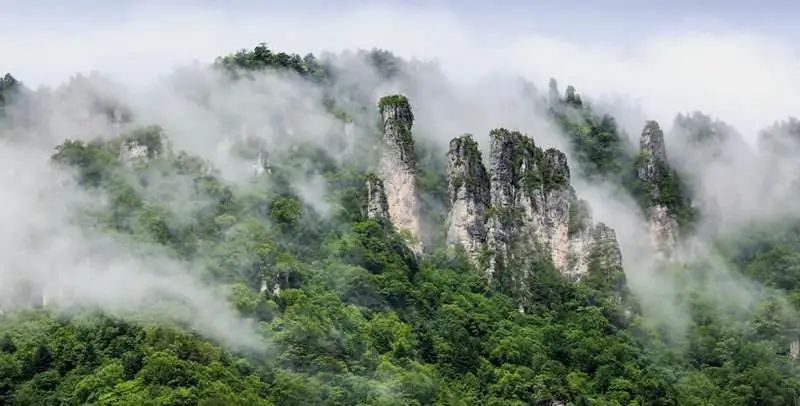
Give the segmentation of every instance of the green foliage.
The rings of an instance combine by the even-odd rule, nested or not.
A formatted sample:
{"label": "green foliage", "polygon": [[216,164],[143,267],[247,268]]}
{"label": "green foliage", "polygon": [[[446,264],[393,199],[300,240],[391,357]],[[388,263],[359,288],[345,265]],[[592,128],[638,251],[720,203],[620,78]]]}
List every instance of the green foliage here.
{"label": "green foliage", "polygon": [[734,136],[738,136],[733,128],[723,122],[718,120],[714,120],[709,116],[698,111],[688,114],[678,114],[673,122],[673,126],[678,130],[684,132],[690,146],[704,146],[720,144]]}
{"label": "green foliage", "polygon": [[[14,358],[7,368],[14,377],[5,386],[7,396],[46,403],[59,398],[101,403],[153,401],[172,404],[204,402],[306,404],[427,404],[441,402],[526,403],[612,394],[610,385],[588,378],[602,361],[589,351],[570,354],[571,340],[606,340],[592,348],[637,345],[614,328],[616,321],[605,316],[604,304],[563,279],[552,267],[538,265],[518,287],[527,286],[525,314],[520,314],[514,297],[491,290],[463,255],[453,257],[442,245],[420,262],[395,231],[358,213],[365,174],[334,162],[312,148],[299,148],[285,156],[274,157],[276,165],[269,182],[234,187],[205,172],[185,171],[186,155],[158,156],[143,166],[118,165],[112,143],[64,145],[53,160],[94,175],[85,185],[113,196],[107,213],[94,213],[98,221],[141,240],[173,248],[177,255],[204,266],[206,278],[225,284],[232,304],[242,315],[260,320],[269,337],[271,357],[240,358],[205,340],[176,328],[141,326],[103,318],[89,322],[57,321],[44,314],[32,324],[42,327],[42,334],[17,333],[29,321],[12,319],[10,340],[18,350],[1,354]],[[298,170],[324,175],[331,189],[332,203],[356,214],[320,218],[292,193],[289,174]],[[427,145],[417,153],[423,180],[421,190],[434,206],[446,202],[443,160]],[[181,178],[191,186],[189,215],[176,213],[167,202],[179,196],[161,191],[149,178],[156,174],[164,181]],[[640,371],[647,362],[641,353],[633,353],[629,366],[606,373],[629,382],[638,382],[629,371]],[[570,328],[576,309],[593,309],[594,321]],[[75,327],[87,332],[67,336],[68,347],[50,340]],[[582,393],[569,388],[565,375],[583,376]],[[38,345],[49,347],[51,361],[43,355],[32,361]]]}
{"label": "green foliage", "polygon": [[592,220],[589,206],[587,201],[581,200],[575,200],[569,204],[568,221],[568,235],[573,236],[585,230],[591,221]]}
{"label": "green foliage", "polygon": [[[73,318],[61,319],[42,313],[26,313],[0,321],[0,326],[18,345],[20,350],[13,354],[0,353],[0,404],[77,404],[98,403],[102,404],[139,403],[147,398],[149,404],[174,404],[190,400],[203,403],[223,399],[230,404],[268,404],[261,395],[267,386],[252,372],[242,372],[236,365],[237,357],[221,352],[199,338],[169,327],[140,327],[115,319],[94,315],[81,319]],[[69,358],[75,361],[65,363]]]}
{"label": "green foliage", "polygon": [[696,220],[698,215],[697,210],[693,207],[688,188],[685,182],[684,183],[676,170],[670,170],[662,178],[657,186],[659,191],[659,199],[656,203],[666,206],[671,214],[677,219],[683,230],[690,231]]}
{"label": "green foliage", "polygon": [[81,183],[96,186],[113,175],[113,170],[120,166],[120,164],[115,153],[106,148],[99,141],[87,143],[80,141],[67,140],[56,148],[56,153],[51,157],[55,162],[67,165],[78,170],[78,179]]}
{"label": "green foliage", "polygon": [[[0,108],[4,107],[12,99],[15,94],[20,88],[21,84],[11,74],[7,73],[0,79]],[[0,111],[0,117],[2,117],[2,111]]]}
{"label": "green foliage", "polygon": [[399,75],[403,61],[388,50],[377,49],[373,49],[366,53],[367,58],[371,64],[382,78],[386,80],[394,78]]}
{"label": "green foliage", "polygon": [[[661,177],[658,185],[648,185],[638,178],[637,169],[645,157],[635,154],[627,143],[627,136],[618,129],[615,119],[608,115],[599,115],[592,110],[591,106],[580,101],[572,88],[573,99],[570,103],[569,88],[566,101],[560,100],[550,107],[550,114],[570,139],[581,175],[588,179],[608,182],[634,197],[644,213],[654,205],[665,205],[686,232],[690,231],[697,219],[698,214],[692,205],[688,187],[676,170],[666,168],[662,171],[665,175]],[[685,123],[687,119],[679,115],[676,122]],[[709,122],[706,126],[699,124],[700,128],[711,131]],[[659,191],[653,194],[650,187],[654,187]]]}
{"label": "green foliage", "polygon": [[536,146],[533,139],[517,131],[513,131],[503,128],[498,128],[490,131],[492,142],[503,151],[499,152],[507,162],[503,164],[509,172],[509,181],[513,184],[522,186],[524,191],[531,194],[541,191],[546,192],[569,185],[569,170],[566,163],[566,157],[559,151],[553,148],[545,150]]}
{"label": "green foliage", "polygon": [[252,51],[241,50],[233,54],[217,58],[216,65],[226,69],[233,73],[240,71],[261,71],[270,69],[292,71],[315,82],[322,82],[326,80],[329,75],[326,68],[320,64],[313,54],[307,54],[304,58],[296,54],[288,54],[284,52],[280,52],[276,53],[269,49],[265,43],[261,43],[255,47]]}
{"label": "green foliage", "polygon": [[627,175],[625,171],[633,165],[634,155],[626,145],[626,135],[619,133],[615,119],[608,115],[599,116],[594,113],[589,106],[581,105],[579,109],[570,105],[551,110],[556,121],[570,138],[577,162],[582,175],[591,179],[604,179],[616,181],[623,181]]}
{"label": "green foliage", "polygon": [[[676,272],[676,277],[691,280],[695,290],[687,293],[685,335],[668,334],[669,326],[643,326],[627,300],[623,273],[592,256],[588,274],[578,283],[566,280],[547,260],[507,264],[513,272],[498,275],[492,287],[462,252],[451,252],[443,244],[446,191],[443,154],[424,142],[416,150],[420,187],[436,238],[429,253],[417,259],[399,233],[382,223],[363,218],[364,172],[356,164],[338,162],[320,148],[302,144],[270,159],[274,170],[243,184],[230,184],[216,175],[202,159],[182,153],[165,154],[168,145],[158,127],[149,127],[112,140],[88,142],[68,141],[58,147],[52,161],[72,170],[86,190],[107,197],[108,204],[78,216],[92,228],[130,237],[132,249],[139,241],[162,249],[177,260],[191,261],[203,281],[220,286],[241,316],[256,320],[264,336],[264,353],[234,353],[182,326],[144,318],[134,322],[79,310],[66,316],[45,310],[11,312],[0,317],[0,404],[139,404],[424,405],[433,404],[544,405],[560,402],[577,405],[794,404],[800,391],[799,367],[787,357],[787,340],[796,336],[794,310],[800,303],[800,240],[796,229],[750,231],[740,238],[720,243],[720,253],[738,270],[789,296],[791,308],[776,295],[760,295],[754,310],[732,311],[708,298],[715,278],[706,263]],[[624,147],[613,119],[595,116],[574,92],[561,116],[572,133],[582,168],[625,185],[636,160]],[[548,190],[567,183],[568,174],[555,151],[543,151],[517,132],[521,152],[513,158],[514,181],[530,189]],[[220,59],[217,63],[233,70],[289,69],[313,77],[312,61],[270,52],[264,45]],[[321,176],[327,189],[326,202],[309,202],[294,190],[292,181],[297,176]],[[143,165],[122,165],[118,148],[129,139],[156,151]],[[684,205],[681,179],[668,176],[659,187],[667,204]],[[578,200],[570,205],[568,234],[581,232],[589,216],[587,207]],[[391,73],[394,63],[389,55],[376,53],[377,65]],[[512,223],[517,214],[496,209],[490,215]],[[381,107],[408,102],[403,96],[390,96]],[[312,203],[328,203],[331,212],[320,214]],[[492,134],[508,136],[507,129]]]}
{"label": "green foliage", "polygon": [[410,104],[406,96],[398,94],[388,95],[380,98],[378,104],[379,111],[383,112],[386,108],[393,107],[397,107],[411,110]]}

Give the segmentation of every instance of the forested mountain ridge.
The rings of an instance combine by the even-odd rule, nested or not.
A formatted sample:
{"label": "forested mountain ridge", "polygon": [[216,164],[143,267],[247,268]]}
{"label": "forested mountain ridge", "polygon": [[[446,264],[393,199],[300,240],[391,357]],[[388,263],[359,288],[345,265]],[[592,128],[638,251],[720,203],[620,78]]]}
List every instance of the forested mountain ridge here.
{"label": "forested mountain ridge", "polygon": [[[671,166],[663,132],[656,122],[644,123],[639,152],[629,146],[610,115],[599,117],[571,85],[562,98],[553,81],[548,97],[538,101],[570,141],[572,164],[565,153],[515,129],[493,129],[482,146],[478,136],[451,136],[445,151],[428,142],[413,125],[425,125],[413,97],[384,92],[378,100],[347,86],[346,73],[322,58],[276,53],[261,45],[216,60],[230,87],[268,71],[313,84],[334,124],[322,143],[310,142],[293,132],[291,121],[279,129],[290,145],[279,147],[247,129],[229,139],[228,148],[249,170],[245,181],[231,181],[209,159],[175,147],[165,127],[127,125],[123,104],[101,109],[120,133],[63,142],[52,152],[51,165],[76,183],[75,187],[105,202],[79,209],[80,226],[118,239],[126,250],[170,258],[228,299],[239,317],[253,322],[255,342],[230,341],[228,335],[248,335],[246,331],[210,336],[204,326],[157,314],[193,301],[191,297],[159,298],[155,312],[130,315],[74,300],[70,292],[18,286],[21,301],[38,306],[7,305],[0,319],[0,404],[542,404],[793,404],[800,393],[800,371],[792,345],[797,333],[796,231],[785,224],[766,223],[718,238],[709,262],[720,260],[758,285],[760,294],[747,309],[727,307],[705,292],[714,290],[714,267],[699,260],[680,262],[671,255],[704,214],[696,212],[688,186]],[[648,320],[627,282],[617,235],[570,184],[575,176],[600,177],[632,196],[648,225],[667,272],[684,285],[686,323],[679,328],[661,319]],[[385,50],[359,53],[356,58],[388,82],[415,72]],[[199,103],[213,104],[213,96],[199,95]]]}

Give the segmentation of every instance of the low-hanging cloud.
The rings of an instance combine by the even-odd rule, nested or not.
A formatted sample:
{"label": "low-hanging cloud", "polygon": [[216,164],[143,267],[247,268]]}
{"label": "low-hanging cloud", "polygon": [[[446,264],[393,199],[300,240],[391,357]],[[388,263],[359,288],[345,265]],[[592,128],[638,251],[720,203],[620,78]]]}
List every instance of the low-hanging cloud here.
{"label": "low-hanging cloud", "polygon": [[[223,14],[182,5],[158,11],[145,6],[117,25],[104,23],[59,42],[57,33],[21,33],[25,41],[0,44],[0,52],[12,62],[6,67],[25,81],[28,72],[33,83],[59,83],[74,71],[98,70],[111,74],[111,82],[96,76],[74,79],[66,86],[36,92],[46,108],[36,119],[40,136],[50,148],[66,137],[86,139],[116,131],[105,115],[90,112],[92,100],[83,89],[120,101],[132,110],[133,126],[160,123],[176,147],[210,160],[226,180],[235,182],[252,177],[252,162],[230,154],[234,142],[250,135],[265,139],[267,149],[274,151],[300,141],[324,147],[334,156],[351,147],[344,124],[325,109],[323,91],[294,75],[264,73],[233,83],[225,74],[205,66],[216,56],[266,40],[274,48],[293,52],[332,51],[326,58],[339,70],[333,93],[346,91],[354,97],[353,106],[372,106],[365,110],[349,111],[357,134],[368,135],[376,131],[377,112],[374,106],[379,97],[396,91],[409,95],[415,113],[414,136],[429,142],[442,155],[449,139],[464,133],[474,133],[484,150],[488,148],[488,130],[501,126],[520,130],[533,136],[538,145],[559,147],[569,152],[569,142],[542,113],[535,100],[551,76],[574,85],[597,110],[615,115],[635,145],[645,119],[658,119],[666,131],[671,162],[687,176],[701,209],[715,216],[703,218],[692,252],[705,254],[719,230],[732,230],[752,220],[800,214],[792,199],[793,166],[759,155],[753,147],[759,130],[772,122],[800,111],[800,102],[793,93],[800,85],[797,50],[778,39],[754,33],[725,31],[646,33],[631,46],[569,40],[535,32],[512,32],[501,41],[488,38],[447,9],[413,9],[388,5],[349,8],[320,14],[279,11],[232,19]],[[575,176],[576,190],[593,205],[596,220],[606,222],[617,230],[632,288],[657,309],[680,296],[680,287],[656,270],[645,221],[634,201],[613,186],[588,182]],[[707,159],[706,150],[685,144],[679,131],[669,131],[675,113],[701,110],[727,122],[740,131],[742,143],[723,142],[723,159]],[[339,50],[382,47],[415,61],[403,67],[408,75],[386,80],[354,53]],[[721,287],[739,295],[738,305],[748,306],[757,295],[748,283],[734,277],[723,263],[712,264]],[[327,190],[319,175],[294,177],[296,192],[313,208]],[[49,59],[60,54],[65,64],[54,67],[25,53],[32,48]],[[330,151],[330,136],[344,140],[342,150]],[[541,87],[537,94],[531,82]]]}
{"label": "low-hanging cloud", "polygon": [[192,274],[187,264],[170,258],[162,251],[133,243],[85,225],[88,220],[86,213],[104,206],[102,197],[79,189],[70,174],[49,164],[49,151],[0,139],[0,184],[4,185],[0,204],[0,287],[0,310],[33,304],[42,301],[48,306],[54,304],[67,311],[77,308],[97,309],[122,318],[142,319],[142,314],[186,324],[201,333],[239,350],[262,351],[265,345],[253,323],[238,316],[225,299],[224,293],[209,287]]}
{"label": "low-hanging cloud", "polygon": [[520,75],[543,84],[552,75],[597,98],[619,94],[641,105],[647,117],[669,121],[678,112],[702,110],[734,125],[752,142],[751,136],[777,118],[798,113],[800,103],[792,91],[800,86],[798,49],[783,39],[744,29],[711,28],[693,31],[682,29],[642,32],[623,44],[562,38],[537,29],[536,15],[525,29],[505,30],[502,36],[488,35],[448,7],[413,7],[397,4],[350,5],[336,9],[290,10],[283,7],[226,10],[182,4],[165,7],[146,3],[121,9],[117,18],[99,19],[80,28],[55,25],[44,30],[10,17],[2,25],[15,40],[0,43],[5,68],[34,84],[57,84],[74,72],[102,71],[117,79],[138,84],[149,83],[180,65],[205,60],[265,40],[275,47],[301,53],[379,47],[389,49],[403,57],[438,61],[449,78],[463,82],[497,73]]}

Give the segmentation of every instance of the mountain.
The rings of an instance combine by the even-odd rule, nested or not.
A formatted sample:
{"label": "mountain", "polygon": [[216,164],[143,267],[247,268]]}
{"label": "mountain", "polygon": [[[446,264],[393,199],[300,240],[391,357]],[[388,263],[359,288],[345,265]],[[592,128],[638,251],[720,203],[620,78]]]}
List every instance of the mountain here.
{"label": "mountain", "polygon": [[[437,133],[448,124],[473,118],[451,114],[464,101],[440,96],[454,94],[435,68],[376,50],[317,57],[275,52],[263,44],[223,57],[196,71],[178,71],[157,99],[135,100],[76,83],[53,93],[31,92],[24,122],[5,115],[0,130],[3,160],[27,170],[5,174],[10,202],[3,217],[10,234],[0,279],[0,404],[398,404],[574,405],[595,404],[794,404],[800,392],[798,309],[800,302],[799,218],[787,212],[734,225],[718,224],[708,236],[699,232],[715,214],[691,161],[669,150],[673,138],[655,121],[644,122],[638,144],[630,141],[611,115],[597,113],[592,99],[569,85],[563,97],[553,79],[545,96],[522,83],[525,110],[548,125],[540,127],[499,124],[483,133]],[[726,142],[732,132],[699,113],[674,124],[686,138],[707,145]],[[63,140],[73,126],[59,126],[57,145],[47,144],[49,164],[29,158],[18,133],[40,143],[64,117],[74,118],[88,134]],[[603,187],[628,206],[616,212],[586,184]],[[629,226],[620,217],[641,220],[644,234]],[[69,115],[53,114],[65,99]],[[448,119],[437,123],[437,108]]]}

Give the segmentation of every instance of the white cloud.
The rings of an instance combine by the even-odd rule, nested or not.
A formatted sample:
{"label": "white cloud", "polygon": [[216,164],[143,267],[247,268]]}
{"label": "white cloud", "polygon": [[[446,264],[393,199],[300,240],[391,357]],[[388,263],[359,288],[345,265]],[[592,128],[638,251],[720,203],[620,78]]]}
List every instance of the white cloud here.
{"label": "white cloud", "polygon": [[733,31],[644,33],[628,45],[566,40],[537,33],[535,19],[529,31],[508,32],[505,39],[491,44],[487,31],[506,31],[502,26],[472,26],[449,9],[373,5],[316,11],[259,10],[249,13],[238,11],[230,13],[188,5],[165,7],[148,5],[125,11],[125,17],[86,25],[83,29],[10,25],[0,36],[15,40],[0,42],[5,68],[33,84],[58,84],[73,72],[99,70],[119,79],[139,84],[172,71],[175,66],[196,61],[204,63],[220,55],[264,41],[276,48],[299,52],[379,47],[391,49],[400,56],[439,60],[448,77],[458,80],[474,79],[495,72],[514,73],[533,79],[542,87],[551,76],[576,85],[584,94],[598,99],[618,94],[641,101],[645,115],[667,122],[679,111],[699,109],[728,121],[741,130],[749,140],[756,131],[775,120],[800,112],[800,101],[793,92],[800,87],[800,58],[795,47],[778,38]]}
{"label": "white cloud", "polygon": [[163,252],[119,239],[79,225],[78,217],[84,211],[104,205],[103,196],[89,193],[77,187],[69,174],[55,169],[49,162],[49,151],[0,140],[0,183],[3,187],[0,197],[0,286],[0,311],[30,303],[41,297],[50,304],[58,304],[63,311],[78,308],[100,309],[115,316],[142,319],[142,312],[160,319],[181,322],[209,337],[241,350],[264,351],[266,343],[259,335],[253,322],[241,318],[227,302],[224,293],[201,282],[186,263],[167,257]]}

